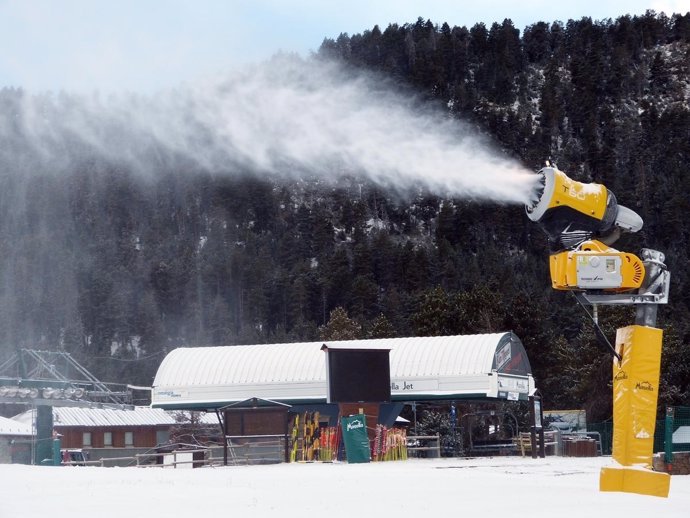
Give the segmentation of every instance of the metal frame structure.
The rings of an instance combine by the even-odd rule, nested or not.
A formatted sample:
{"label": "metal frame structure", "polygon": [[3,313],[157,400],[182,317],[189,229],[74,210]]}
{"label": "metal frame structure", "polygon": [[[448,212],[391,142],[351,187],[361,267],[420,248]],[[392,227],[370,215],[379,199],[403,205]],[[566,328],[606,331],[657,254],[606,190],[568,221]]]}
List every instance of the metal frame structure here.
{"label": "metal frame structure", "polygon": [[45,351],[29,349],[20,349],[0,366],[0,403],[29,404],[33,406],[71,406],[117,408],[132,409],[132,393],[128,385],[123,384],[103,383],[65,351]]}

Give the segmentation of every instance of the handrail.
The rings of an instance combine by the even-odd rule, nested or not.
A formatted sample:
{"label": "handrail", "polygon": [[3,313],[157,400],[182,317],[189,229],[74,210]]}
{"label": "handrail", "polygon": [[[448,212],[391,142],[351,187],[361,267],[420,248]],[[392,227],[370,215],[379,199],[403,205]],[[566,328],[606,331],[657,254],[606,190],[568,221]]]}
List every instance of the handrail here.
{"label": "handrail", "polygon": [[[106,463],[115,462],[132,461],[136,461],[136,467],[166,467],[175,466],[183,464],[208,465],[219,460],[210,456],[208,458],[193,460],[177,461],[175,457],[179,454],[200,453],[210,453],[210,449],[205,448],[203,449],[177,450],[166,452],[156,452],[138,453],[133,456],[109,457],[105,457],[95,460],[73,461],[62,462],[61,465],[66,466],[95,466],[106,467]],[[174,455],[175,459],[172,463],[162,464],[143,464],[141,459],[163,457],[168,455]],[[135,467],[131,463],[129,467]]]}
{"label": "handrail", "polygon": [[[287,460],[287,451],[288,437],[284,434],[258,434],[254,435],[225,435],[227,452],[231,455],[233,464],[240,462],[267,461],[271,462]],[[266,449],[275,449],[274,455],[266,455]]]}
{"label": "handrail", "polygon": [[[435,434],[437,435],[423,436],[420,435],[414,436],[411,435],[406,437],[407,443],[408,444],[407,448],[408,452],[423,451],[436,451],[436,455],[439,459],[441,457],[440,434]],[[409,446],[411,440],[414,445],[414,441],[418,441],[421,440],[432,440],[436,441],[436,446]]]}

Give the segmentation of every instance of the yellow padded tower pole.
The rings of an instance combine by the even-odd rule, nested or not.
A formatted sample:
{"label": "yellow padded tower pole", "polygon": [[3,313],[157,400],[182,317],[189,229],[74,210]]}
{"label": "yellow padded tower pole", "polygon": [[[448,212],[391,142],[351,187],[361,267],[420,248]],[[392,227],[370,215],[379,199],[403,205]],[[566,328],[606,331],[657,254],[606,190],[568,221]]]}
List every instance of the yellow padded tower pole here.
{"label": "yellow padded tower pole", "polygon": [[613,458],[621,467],[603,467],[600,474],[600,491],[620,491],[664,497],[668,496],[670,485],[670,476],[666,473],[651,471],[658,394],[663,333],[661,329],[639,325],[633,325],[618,329],[616,337],[616,352],[622,357],[620,362],[614,359],[613,366]]}

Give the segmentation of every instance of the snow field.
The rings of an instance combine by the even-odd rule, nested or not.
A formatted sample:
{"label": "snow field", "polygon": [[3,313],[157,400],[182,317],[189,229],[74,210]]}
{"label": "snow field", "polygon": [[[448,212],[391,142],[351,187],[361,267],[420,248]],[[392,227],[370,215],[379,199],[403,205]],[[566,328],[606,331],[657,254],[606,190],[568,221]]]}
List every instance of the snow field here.
{"label": "snow field", "polygon": [[514,517],[621,516],[627,518],[690,517],[690,476],[673,476],[669,499],[630,494],[598,492],[599,467],[612,464],[610,458],[549,458],[493,457],[495,458],[418,460],[350,465],[344,463],[326,464],[314,463],[191,469],[77,467],[73,468],[14,465],[0,465],[0,518],[75,518],[211,516],[257,517],[276,516],[283,518],[311,516],[344,517],[390,516],[402,513],[411,516],[510,516]]}

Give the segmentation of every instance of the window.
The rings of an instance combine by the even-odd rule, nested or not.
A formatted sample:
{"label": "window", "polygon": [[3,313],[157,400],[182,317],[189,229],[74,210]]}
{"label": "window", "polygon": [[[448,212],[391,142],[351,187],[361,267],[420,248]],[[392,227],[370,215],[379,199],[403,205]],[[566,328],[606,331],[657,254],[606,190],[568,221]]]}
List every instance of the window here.
{"label": "window", "polygon": [[126,431],[124,435],[125,447],[130,447],[134,446],[134,441],[133,432],[129,431]]}
{"label": "window", "polygon": [[170,438],[170,434],[169,430],[157,430],[156,433],[156,440],[157,444],[162,444],[168,442]]}
{"label": "window", "polygon": [[114,445],[113,444],[112,439],[112,432],[104,432],[103,437],[104,446],[106,447]]}
{"label": "window", "polygon": [[82,446],[86,447],[92,445],[92,436],[91,432],[83,432],[82,441]]}

